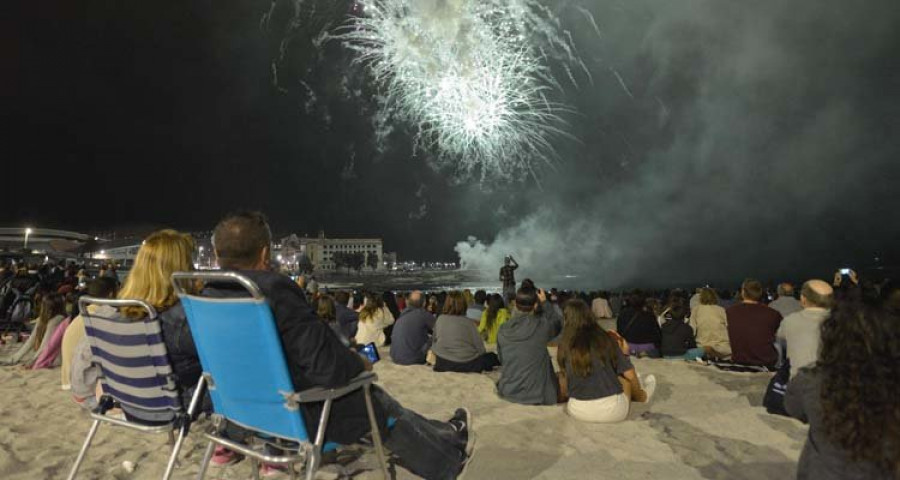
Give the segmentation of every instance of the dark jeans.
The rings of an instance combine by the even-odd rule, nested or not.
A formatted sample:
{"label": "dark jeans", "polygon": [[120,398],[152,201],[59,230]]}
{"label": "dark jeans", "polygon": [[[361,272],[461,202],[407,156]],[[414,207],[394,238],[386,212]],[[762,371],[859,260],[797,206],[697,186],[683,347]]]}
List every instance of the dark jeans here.
{"label": "dark jeans", "polygon": [[415,474],[429,480],[455,479],[461,469],[465,454],[455,440],[458,436],[448,423],[425,418],[415,412],[404,408],[380,387],[372,386],[373,400],[381,404],[388,416],[397,420],[386,439],[385,446],[399,459],[398,463]]}
{"label": "dark jeans", "polygon": [[489,352],[471,361],[462,363],[450,361],[437,356],[434,368],[434,372],[450,372],[473,373],[479,373],[492,370],[496,367],[500,365],[499,357],[494,353]]}

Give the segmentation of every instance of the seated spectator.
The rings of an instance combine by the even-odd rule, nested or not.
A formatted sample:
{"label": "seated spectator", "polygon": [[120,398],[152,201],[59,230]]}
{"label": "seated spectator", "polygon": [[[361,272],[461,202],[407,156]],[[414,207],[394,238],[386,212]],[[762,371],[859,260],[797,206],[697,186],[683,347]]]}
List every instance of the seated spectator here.
{"label": "seated spectator", "polygon": [[[73,318],[64,335],[61,348],[61,385],[63,390],[69,390],[71,387],[71,369],[76,347],[81,340],[85,335],[84,318],[79,314]],[[115,281],[108,277],[100,277],[89,282],[87,286],[87,295],[96,298],[114,298],[117,291],[117,285]]]}
{"label": "seated spectator", "polygon": [[[523,287],[518,290],[514,303],[514,310],[509,320],[500,326],[497,336],[497,352],[503,368],[497,387],[499,395],[503,398],[516,403],[536,405],[555,405],[560,397],[559,384],[546,346],[561,330],[561,319],[550,306],[544,291]],[[540,315],[535,312],[539,305],[544,306]]]}
{"label": "seated spectator", "polygon": [[660,326],[655,315],[647,305],[642,295],[635,293],[629,297],[627,306],[623,308],[617,320],[617,331],[629,344],[632,355],[658,357],[661,340]]}
{"label": "seated spectator", "polygon": [[426,310],[433,315],[436,316],[438,315],[440,308],[438,297],[435,295],[429,295],[426,306]]}
{"label": "seated spectator", "polygon": [[591,310],[595,319],[609,319],[614,317],[605,293],[601,292],[597,296],[591,303]]}
{"label": "seated spectator", "polygon": [[743,282],[741,289],[742,302],[726,309],[728,334],[732,352],[732,361],[739,364],[769,367],[773,368],[778,362],[778,354],[774,345],[776,332],[781,322],[782,318],[778,312],[760,303],[763,292],[761,283],[754,279],[748,279]]}
{"label": "seated spectator", "polygon": [[[130,272],[118,294],[118,298],[141,300],[151,305],[156,311],[175,381],[185,405],[189,404],[194,389],[200,377],[202,370],[185,314],[172,284],[171,276],[174,272],[192,270],[192,257],[195,243],[189,234],[167,229],[154,232],[143,241]],[[91,385],[84,385],[81,379],[93,377],[82,369],[97,368],[90,363],[90,348],[87,338],[82,338],[76,348],[71,375],[73,394],[77,397],[89,396]],[[130,319],[139,320],[147,313],[141,307],[125,307],[118,314]],[[115,282],[115,277],[107,276]]]}
{"label": "seated spectator", "polygon": [[[256,283],[271,306],[295,389],[299,391],[315,387],[330,388],[344,385],[367,369],[372,368],[361,355],[343,346],[333,331],[317,318],[307,303],[305,295],[289,278],[269,270],[271,235],[266,219],[260,213],[239,213],[224,218],[215,229],[213,239],[214,250],[222,269],[238,271]],[[471,417],[468,410],[459,408],[448,422],[441,422],[424,418],[415,412],[402,407],[397,401],[376,385],[372,387],[373,407],[381,425],[387,425],[387,418],[395,419],[394,427],[379,432],[385,440],[385,446],[398,459],[398,463],[417,475],[428,479],[452,479],[459,475],[473,452],[475,434],[470,431]],[[331,416],[325,432],[325,441],[346,444],[356,443],[371,432],[363,392],[358,390],[334,401],[331,407]],[[301,405],[308,431],[316,431],[323,403],[305,403]],[[209,284],[204,292],[209,295],[226,297],[245,296],[244,290]],[[220,450],[217,454],[227,455]]]}
{"label": "seated spectator", "polygon": [[338,291],[335,295],[335,313],[337,321],[345,338],[349,339],[353,339],[356,335],[358,327],[358,313],[349,307],[351,299],[350,293],[346,291]]}
{"label": "seated spectator", "polygon": [[388,308],[384,304],[383,299],[377,295],[370,293],[365,295],[365,302],[359,313],[359,318],[358,329],[355,338],[356,345],[365,345],[369,343],[373,343],[379,347],[384,346],[386,342],[386,338],[385,329],[396,321]]}
{"label": "seated spectator", "polygon": [[316,306],[316,315],[335,331],[336,334],[344,345],[348,347],[350,346],[349,339],[344,336],[341,326],[337,320],[335,300],[330,295],[321,295],[313,302]]}
{"label": "seated spectator", "polygon": [[449,372],[478,373],[491,370],[500,364],[496,354],[486,352],[485,346],[476,326],[465,315],[467,307],[464,295],[457,290],[449,293],[445,303],[442,315],[437,318],[432,349],[436,357],[434,368],[435,372]]}
{"label": "seated spectator", "polygon": [[833,302],[833,289],[827,282],[820,280],[809,280],[802,285],[800,303],[804,309],[789,315],[783,319],[775,337],[785,342],[786,350],[786,355],[790,362],[790,374],[792,379],[796,375],[799,369],[813,364],[817,361],[820,344],[820,332],[822,323],[828,318]]}
{"label": "seated spectator", "polygon": [[473,299],[473,302],[468,308],[466,312],[466,317],[476,322],[480,322],[485,309],[488,295],[485,291],[480,289],[475,292]]}
{"label": "seated spectator", "polygon": [[478,329],[484,341],[490,344],[496,344],[499,328],[510,318],[509,310],[505,308],[505,304],[500,294],[492,294],[487,301],[487,308],[482,314],[481,320]]}
{"label": "seated spectator", "polygon": [[777,290],[777,298],[768,305],[771,308],[779,312],[784,319],[789,315],[804,309],[794,296],[794,288],[792,284],[786,282],[778,285]]}
{"label": "seated spectator", "polygon": [[726,310],[720,305],[716,291],[711,288],[703,288],[700,294],[698,306],[691,311],[690,324],[695,333],[695,339],[698,347],[703,349],[706,356],[713,359],[723,359],[731,357],[731,349],[728,334]]}
{"label": "seated spectator", "polygon": [[656,386],[656,378],[649,374],[645,380],[646,389],[642,388],[628,356],[624,355],[615,340],[607,334],[595,320],[591,310],[582,300],[570,300],[564,306],[565,325],[557,354],[563,380],[569,397],[566,408],[568,414],[582,421],[606,423],[622,421],[627,417],[631,400],[646,402],[651,399]]}
{"label": "seated spectator", "polygon": [[407,307],[398,318],[393,327],[390,355],[395,364],[406,365],[424,364],[428,351],[431,347],[431,335],[434,330],[436,321],[435,317],[423,308],[424,304],[424,294],[420,291],[413,291],[408,296],[406,303]]}
{"label": "seated spectator", "polygon": [[24,368],[31,368],[40,355],[49,347],[51,338],[57,328],[65,318],[65,308],[64,297],[57,293],[51,293],[42,297],[39,316],[31,334],[15,353],[0,360],[0,365],[20,365]]}
{"label": "seated spectator", "polygon": [[687,302],[682,296],[673,296],[670,302],[669,307],[664,315],[664,322],[661,328],[661,354],[668,358],[683,358],[690,361],[704,356],[704,350],[697,347],[693,330],[687,322]]}
{"label": "seated spectator", "polygon": [[900,418],[897,395],[900,386],[900,318],[894,313],[879,307],[867,306],[857,302],[842,302],[821,325],[821,348],[817,363],[801,369],[788,385],[784,400],[787,413],[809,425],[809,431],[799,460],[797,479],[897,479],[900,474]]}

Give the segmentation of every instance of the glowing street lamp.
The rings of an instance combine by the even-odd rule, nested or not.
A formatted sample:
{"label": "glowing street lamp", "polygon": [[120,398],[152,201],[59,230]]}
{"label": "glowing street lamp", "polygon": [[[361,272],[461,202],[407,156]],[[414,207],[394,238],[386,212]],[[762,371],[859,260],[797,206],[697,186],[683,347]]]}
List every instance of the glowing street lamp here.
{"label": "glowing street lamp", "polygon": [[27,250],[28,245],[28,241],[30,234],[34,231],[30,228],[26,228],[25,231],[24,243],[23,248]]}

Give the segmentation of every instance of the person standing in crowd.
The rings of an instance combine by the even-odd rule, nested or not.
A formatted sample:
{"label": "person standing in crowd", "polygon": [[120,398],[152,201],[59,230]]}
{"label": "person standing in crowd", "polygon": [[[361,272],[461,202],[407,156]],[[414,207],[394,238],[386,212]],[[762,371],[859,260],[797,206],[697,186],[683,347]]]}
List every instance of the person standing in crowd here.
{"label": "person standing in crowd", "polygon": [[881,307],[869,306],[853,300],[839,303],[834,312],[822,322],[820,354],[816,363],[801,369],[788,385],[784,399],[784,407],[791,416],[809,424],[809,431],[798,463],[797,478],[801,480],[896,480],[900,475],[900,411],[897,404],[900,385],[900,318],[894,313]]}
{"label": "person standing in crowd", "polygon": [[417,290],[409,294],[406,302],[407,307],[398,318],[394,325],[390,350],[391,359],[398,365],[412,365],[425,363],[428,350],[431,346],[431,335],[434,330],[436,321],[435,317],[424,309],[424,294]]}
{"label": "person standing in crowd", "polygon": [[499,279],[502,284],[502,292],[505,299],[512,295],[516,294],[515,270],[519,267],[512,255],[507,255],[504,260],[504,266],[500,268]]}
{"label": "person standing in crowd", "polygon": [[725,359],[731,357],[731,348],[728,333],[726,309],[719,305],[719,300],[715,290],[709,287],[701,289],[699,301],[699,305],[691,311],[690,324],[694,330],[696,342],[699,348],[703,348],[706,357],[717,360]]}
{"label": "person standing in crowd", "polygon": [[565,321],[557,355],[561,378],[560,384],[566,386],[568,397],[566,408],[567,414],[582,421],[603,423],[618,422],[627,419],[631,400],[649,402],[656,388],[656,378],[649,374],[645,380],[646,388],[642,386],[630,361],[617,344],[593,318],[593,314],[584,301],[571,299],[564,306],[563,313]]}
{"label": "person standing in crowd", "polygon": [[431,349],[435,355],[434,372],[451,372],[478,373],[491,370],[500,364],[496,354],[486,352],[485,346],[476,326],[471,320],[464,316],[467,307],[464,295],[458,291],[452,291],[448,295],[444,305],[443,312],[437,319],[434,331],[434,341]]}
{"label": "person standing in crowd", "polygon": [[[497,385],[499,394],[502,398],[516,403],[536,405],[554,405],[560,398],[560,391],[557,376],[554,371],[551,359],[547,351],[547,344],[561,332],[561,319],[548,302],[546,294],[543,290],[523,287],[516,294],[512,317],[500,327],[497,336],[497,352],[503,368]],[[535,313],[540,304],[542,314]]]}
{"label": "person standing in crowd", "polygon": [[834,301],[833,296],[833,289],[827,282],[820,280],[809,280],[802,285],[800,303],[804,309],[789,315],[783,319],[776,334],[777,339],[784,342],[786,347],[786,355],[790,363],[790,370],[791,378],[796,376],[800,368],[813,364],[817,361],[820,345],[820,332],[822,323],[827,319]]}
{"label": "person standing in crowd", "polygon": [[794,286],[790,283],[785,282],[778,285],[777,290],[777,298],[773,301],[769,303],[769,307],[777,311],[785,318],[789,315],[804,309],[794,296]]}
{"label": "person standing in crowd", "polygon": [[732,361],[739,364],[768,367],[773,368],[778,362],[778,354],[774,345],[776,332],[781,322],[782,318],[778,312],[760,303],[763,293],[762,283],[754,279],[748,279],[743,282],[740,294],[743,301],[726,309],[728,334],[732,352]]}

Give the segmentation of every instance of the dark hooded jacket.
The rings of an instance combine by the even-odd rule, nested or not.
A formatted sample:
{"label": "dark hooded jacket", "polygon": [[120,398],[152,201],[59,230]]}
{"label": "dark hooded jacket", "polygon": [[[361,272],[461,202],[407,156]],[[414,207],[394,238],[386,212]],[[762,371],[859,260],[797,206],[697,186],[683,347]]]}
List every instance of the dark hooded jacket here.
{"label": "dark hooded jacket", "polygon": [[497,337],[497,352],[503,366],[501,376],[497,386],[500,397],[516,403],[539,405],[553,405],[557,402],[558,385],[551,359],[547,350],[547,345],[561,330],[562,320],[555,308],[545,302],[541,314],[524,313],[514,309],[511,318],[500,327]]}
{"label": "dark hooded jacket", "polygon": [[684,317],[674,318],[670,314],[666,314],[665,321],[661,327],[661,354],[664,356],[680,356],[685,354],[689,349],[696,348],[696,342],[694,338],[694,332],[691,326],[686,323]]}

